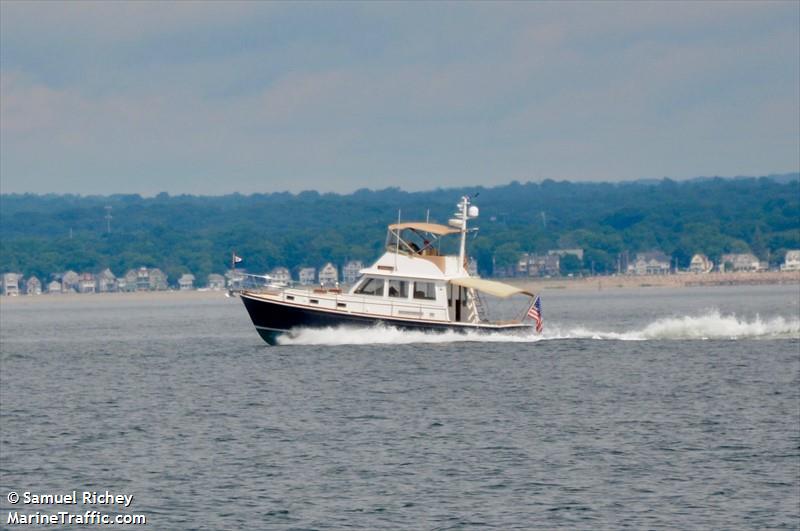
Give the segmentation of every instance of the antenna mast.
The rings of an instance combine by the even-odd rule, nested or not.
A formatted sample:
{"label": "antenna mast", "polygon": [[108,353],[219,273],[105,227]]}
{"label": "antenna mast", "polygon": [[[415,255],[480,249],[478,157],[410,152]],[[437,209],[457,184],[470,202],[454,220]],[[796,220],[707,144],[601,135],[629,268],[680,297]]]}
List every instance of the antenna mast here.
{"label": "antenna mast", "polygon": [[459,265],[464,266],[466,255],[466,240],[467,228],[468,210],[469,200],[468,196],[463,196],[460,204],[461,230],[461,236],[459,258]]}
{"label": "antenna mast", "polygon": [[[477,218],[479,212],[477,206],[470,206],[470,196],[463,196],[457,206],[458,210],[449,221],[449,225],[459,230],[461,234],[459,256],[459,264],[465,271],[467,267],[466,262],[466,236],[468,231],[467,224],[468,219],[473,218]],[[477,197],[476,193],[473,197]]]}

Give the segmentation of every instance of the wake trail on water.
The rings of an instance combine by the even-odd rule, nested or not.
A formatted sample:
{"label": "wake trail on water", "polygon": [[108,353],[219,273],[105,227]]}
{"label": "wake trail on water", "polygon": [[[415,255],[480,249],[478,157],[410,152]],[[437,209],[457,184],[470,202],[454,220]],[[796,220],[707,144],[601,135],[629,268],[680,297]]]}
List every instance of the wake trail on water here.
{"label": "wake trail on water", "polygon": [[750,320],[738,317],[734,314],[722,315],[716,309],[700,315],[660,318],[639,329],[621,331],[598,330],[583,326],[565,326],[558,323],[547,324],[542,335],[521,332],[493,333],[474,331],[462,333],[452,331],[440,332],[406,331],[392,327],[376,326],[370,328],[336,327],[317,329],[300,329],[279,338],[280,345],[353,345],[386,344],[474,342],[497,343],[530,343],[542,341],[572,339],[637,341],[660,340],[703,340],[720,339],[724,340],[800,338],[800,318],[786,318],[779,316],[763,320],[759,315]]}

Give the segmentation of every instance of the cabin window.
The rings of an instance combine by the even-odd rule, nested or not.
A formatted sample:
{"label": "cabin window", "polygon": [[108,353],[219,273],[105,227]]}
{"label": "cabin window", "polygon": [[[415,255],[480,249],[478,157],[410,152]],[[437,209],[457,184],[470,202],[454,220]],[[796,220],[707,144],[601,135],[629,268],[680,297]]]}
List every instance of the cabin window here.
{"label": "cabin window", "polygon": [[408,282],[403,280],[389,280],[388,294],[390,297],[407,298],[408,296]]}
{"label": "cabin window", "polygon": [[384,280],[380,278],[367,278],[363,283],[355,292],[357,294],[379,296],[383,295]]}
{"label": "cabin window", "polygon": [[417,299],[431,300],[435,300],[436,298],[435,284],[431,282],[415,282],[414,289],[414,298]]}

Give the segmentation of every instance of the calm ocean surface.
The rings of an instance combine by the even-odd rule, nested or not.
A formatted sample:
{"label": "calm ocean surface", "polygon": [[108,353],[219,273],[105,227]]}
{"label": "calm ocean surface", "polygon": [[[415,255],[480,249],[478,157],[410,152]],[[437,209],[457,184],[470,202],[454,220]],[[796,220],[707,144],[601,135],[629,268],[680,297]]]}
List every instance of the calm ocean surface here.
{"label": "calm ocean surface", "polygon": [[57,512],[62,506],[10,506],[7,492],[63,493],[87,490],[135,495],[128,513],[146,514],[149,529],[651,529],[798,529],[800,525],[800,287],[790,286],[544,292],[545,338],[439,336],[386,330],[305,332],[278,347],[267,347],[255,332],[239,299],[221,296],[113,297],[93,296],[1,301],[0,317],[0,528],[6,528],[8,510]]}

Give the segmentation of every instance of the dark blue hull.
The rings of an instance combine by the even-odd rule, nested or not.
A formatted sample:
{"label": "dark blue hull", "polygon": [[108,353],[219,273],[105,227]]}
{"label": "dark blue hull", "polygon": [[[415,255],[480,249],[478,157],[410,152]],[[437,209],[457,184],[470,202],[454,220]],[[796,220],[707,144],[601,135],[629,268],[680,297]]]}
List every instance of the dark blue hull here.
{"label": "dark blue hull", "polygon": [[370,327],[379,324],[406,330],[429,331],[443,332],[448,331],[466,332],[472,330],[492,332],[532,328],[526,325],[498,327],[490,325],[481,325],[469,323],[442,323],[386,318],[311,308],[266,300],[249,296],[244,291],[240,296],[258,332],[264,341],[271,345],[276,345],[278,337],[296,328],[321,328],[343,326]]}

